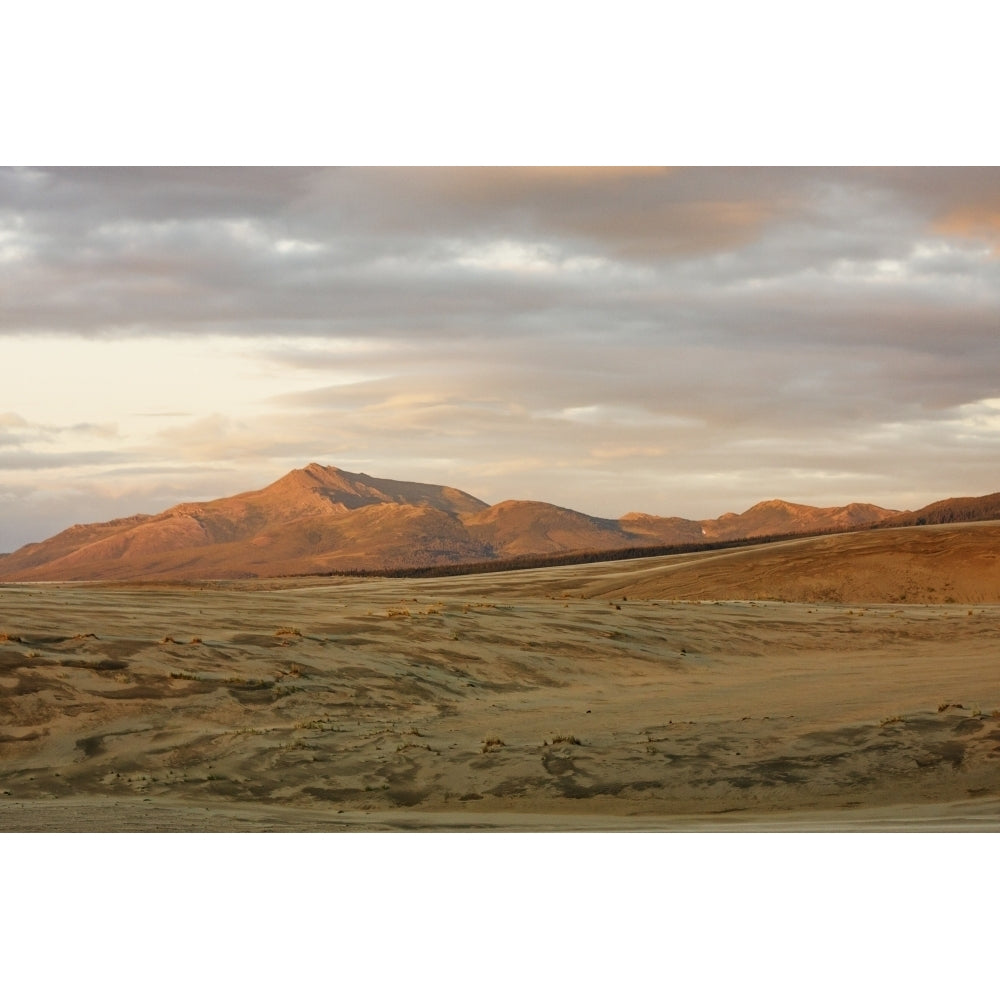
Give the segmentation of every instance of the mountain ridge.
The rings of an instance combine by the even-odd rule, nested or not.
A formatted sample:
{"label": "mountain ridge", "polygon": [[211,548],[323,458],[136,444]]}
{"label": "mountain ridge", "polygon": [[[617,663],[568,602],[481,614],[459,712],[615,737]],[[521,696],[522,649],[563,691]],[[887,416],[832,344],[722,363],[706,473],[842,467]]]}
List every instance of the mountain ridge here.
{"label": "mountain ridge", "polygon": [[228,579],[489,562],[507,558],[744,539],[750,537],[812,533],[872,527],[919,515],[858,503],[824,509],[777,499],[761,501],[741,513],[728,513],[701,521],[632,511],[617,519],[597,517],[538,500],[507,500],[491,505],[455,487],[391,480],[313,463],[288,473],[263,488],[213,500],[178,504],[157,514],[139,514],[100,523],[74,525],[41,542],[35,542],[0,557],[0,580],[10,582],[84,580]]}

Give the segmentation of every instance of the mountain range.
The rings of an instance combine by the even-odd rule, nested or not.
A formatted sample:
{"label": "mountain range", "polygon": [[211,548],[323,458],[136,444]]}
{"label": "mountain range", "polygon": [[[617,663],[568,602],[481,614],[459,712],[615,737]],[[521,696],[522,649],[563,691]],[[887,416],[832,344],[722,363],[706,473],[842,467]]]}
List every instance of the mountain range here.
{"label": "mountain range", "polygon": [[[522,556],[618,550],[633,547],[726,541],[753,537],[846,530],[919,518],[922,512],[900,512],[862,503],[824,509],[777,500],[763,501],[743,512],[700,521],[632,512],[617,519],[600,518],[543,502],[509,500],[490,505],[456,488],[389,480],[315,464],[292,471],[265,488],[218,500],[180,504],[156,515],[137,515],[96,524],[76,525],[52,537],[0,557],[0,581],[231,579],[490,562]],[[1000,496],[978,499],[976,510],[995,509],[1000,517]]]}

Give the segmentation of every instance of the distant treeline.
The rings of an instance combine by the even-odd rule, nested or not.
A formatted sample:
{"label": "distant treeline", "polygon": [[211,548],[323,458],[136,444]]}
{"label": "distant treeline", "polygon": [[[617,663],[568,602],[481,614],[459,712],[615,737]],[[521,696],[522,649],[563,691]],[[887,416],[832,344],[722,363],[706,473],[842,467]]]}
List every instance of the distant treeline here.
{"label": "distant treeline", "polygon": [[370,569],[348,569],[309,574],[313,576],[335,577],[429,578],[470,575],[615,561],[729,549],[829,534],[842,533],[842,529],[829,529],[824,531],[756,536],[738,540],[686,543],[670,545],[638,546],[606,550],[592,550],[546,555],[525,555],[468,563],[413,567]]}

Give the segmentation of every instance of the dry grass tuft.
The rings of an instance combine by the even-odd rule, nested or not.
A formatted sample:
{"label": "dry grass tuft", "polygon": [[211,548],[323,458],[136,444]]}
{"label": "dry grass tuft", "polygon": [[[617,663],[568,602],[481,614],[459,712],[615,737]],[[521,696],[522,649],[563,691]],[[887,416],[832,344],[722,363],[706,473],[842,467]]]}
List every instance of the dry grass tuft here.
{"label": "dry grass tuft", "polygon": [[496,736],[491,736],[484,739],[482,743],[481,752],[484,753],[496,752],[501,748],[506,746],[503,740]]}

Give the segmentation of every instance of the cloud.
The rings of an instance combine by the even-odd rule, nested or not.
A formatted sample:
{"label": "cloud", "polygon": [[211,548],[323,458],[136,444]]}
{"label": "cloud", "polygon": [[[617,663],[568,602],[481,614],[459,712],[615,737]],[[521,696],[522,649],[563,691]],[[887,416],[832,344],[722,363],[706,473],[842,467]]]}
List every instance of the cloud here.
{"label": "cloud", "polygon": [[69,425],[45,424],[33,422],[14,412],[0,413],[0,468],[42,468],[50,460],[59,465],[71,458],[71,454],[89,455],[88,464],[99,457],[101,453],[93,452],[89,453],[81,452],[57,454],[53,450],[60,446],[59,442],[73,438],[113,440],[119,436],[117,426],[112,423],[79,422]]}
{"label": "cloud", "polygon": [[293,461],[302,460],[307,464],[316,452],[329,446],[330,437],[303,435],[303,424],[268,414],[235,419],[220,413],[212,413],[204,417],[171,426],[155,433],[150,440],[147,450],[148,457],[158,457],[162,462],[215,463],[230,463],[234,466],[272,458]]}

